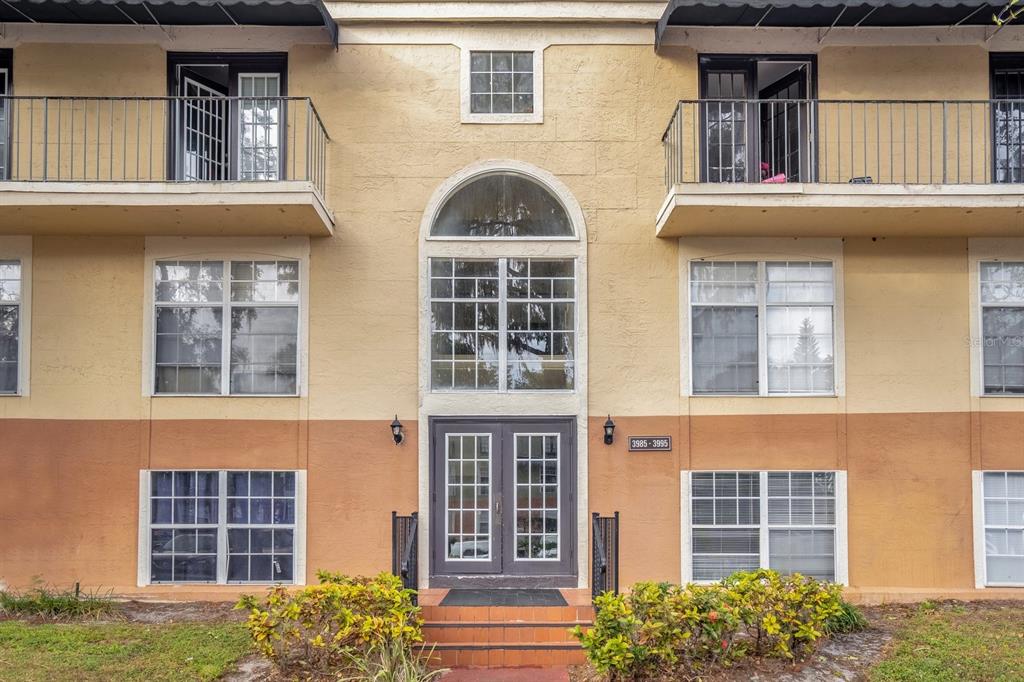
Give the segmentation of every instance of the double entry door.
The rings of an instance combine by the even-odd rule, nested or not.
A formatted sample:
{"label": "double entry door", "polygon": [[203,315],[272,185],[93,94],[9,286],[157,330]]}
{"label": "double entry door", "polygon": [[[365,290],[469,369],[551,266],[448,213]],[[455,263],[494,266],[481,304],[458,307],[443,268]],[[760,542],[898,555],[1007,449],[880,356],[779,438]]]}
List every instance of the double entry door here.
{"label": "double entry door", "polygon": [[436,418],[431,420],[431,556],[432,584],[442,585],[445,578],[475,577],[488,584],[570,586],[576,573],[575,555],[576,453],[574,418],[489,420]]}

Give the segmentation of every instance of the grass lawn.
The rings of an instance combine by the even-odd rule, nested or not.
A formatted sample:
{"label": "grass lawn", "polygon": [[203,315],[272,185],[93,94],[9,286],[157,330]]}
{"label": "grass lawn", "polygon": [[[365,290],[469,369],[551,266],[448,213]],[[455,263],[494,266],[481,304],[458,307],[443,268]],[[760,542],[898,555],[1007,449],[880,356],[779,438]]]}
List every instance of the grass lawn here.
{"label": "grass lawn", "polygon": [[870,682],[938,681],[995,681],[1024,680],[1024,605],[939,604],[935,605],[925,603],[905,622],[899,625],[886,656],[870,671]]}
{"label": "grass lawn", "polygon": [[212,680],[234,668],[233,663],[251,651],[248,635],[239,623],[198,623],[155,625],[134,623],[72,624],[47,624],[31,625],[15,621],[0,622],[0,681],[20,682],[66,680],[137,680],[141,681]]}

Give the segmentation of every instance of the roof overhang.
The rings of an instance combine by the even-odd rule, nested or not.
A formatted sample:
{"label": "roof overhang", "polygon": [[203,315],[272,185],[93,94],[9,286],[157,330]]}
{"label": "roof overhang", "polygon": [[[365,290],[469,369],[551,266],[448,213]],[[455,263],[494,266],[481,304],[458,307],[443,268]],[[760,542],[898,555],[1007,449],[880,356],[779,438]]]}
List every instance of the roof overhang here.
{"label": "roof overhang", "polygon": [[978,0],[819,0],[670,0],[656,28],[656,44],[660,45],[666,29],[671,26],[732,27],[786,27],[809,28],[949,26],[983,25],[994,26],[993,15],[1003,9],[1006,3],[1001,1]]}
{"label": "roof overhang", "polygon": [[172,26],[323,26],[326,40],[337,46],[338,28],[322,0],[0,0],[0,23]]}

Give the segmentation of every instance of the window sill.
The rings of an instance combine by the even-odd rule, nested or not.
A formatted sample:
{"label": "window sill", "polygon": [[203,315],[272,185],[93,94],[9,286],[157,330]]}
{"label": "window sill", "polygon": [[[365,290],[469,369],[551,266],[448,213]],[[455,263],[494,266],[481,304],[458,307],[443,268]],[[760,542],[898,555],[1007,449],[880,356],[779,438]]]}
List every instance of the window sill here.
{"label": "window sill", "polygon": [[293,399],[302,397],[302,394],[219,394],[197,393],[170,393],[166,394],[152,393],[146,397],[157,399],[170,398],[251,398],[272,398]]}
{"label": "window sill", "polygon": [[779,393],[762,395],[758,394],[736,393],[700,394],[692,393],[683,397],[692,398],[747,398],[751,399],[780,398],[814,398],[835,399],[841,396],[836,393],[791,393],[783,394]]}
{"label": "window sill", "polygon": [[461,120],[461,124],[543,124],[543,116],[541,113],[523,114],[497,114],[463,113]]}

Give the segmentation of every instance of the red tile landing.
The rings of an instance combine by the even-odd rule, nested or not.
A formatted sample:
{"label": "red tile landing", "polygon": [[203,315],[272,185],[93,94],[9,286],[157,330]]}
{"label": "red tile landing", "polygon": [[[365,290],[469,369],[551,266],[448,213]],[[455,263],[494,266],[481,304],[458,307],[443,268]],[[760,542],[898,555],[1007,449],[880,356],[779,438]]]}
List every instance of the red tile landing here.
{"label": "red tile landing", "polygon": [[520,668],[506,668],[474,669],[456,668],[445,674],[441,679],[445,682],[568,682],[569,678],[567,667],[522,667]]}

